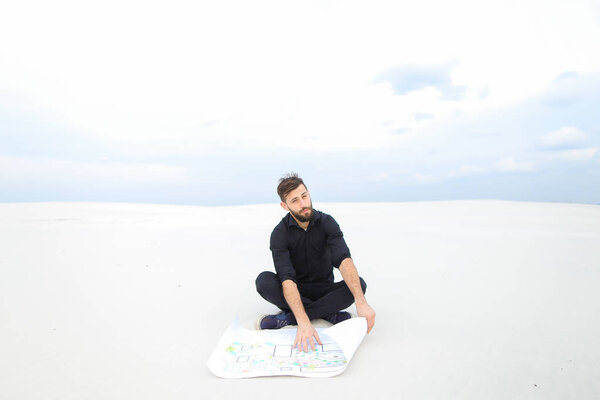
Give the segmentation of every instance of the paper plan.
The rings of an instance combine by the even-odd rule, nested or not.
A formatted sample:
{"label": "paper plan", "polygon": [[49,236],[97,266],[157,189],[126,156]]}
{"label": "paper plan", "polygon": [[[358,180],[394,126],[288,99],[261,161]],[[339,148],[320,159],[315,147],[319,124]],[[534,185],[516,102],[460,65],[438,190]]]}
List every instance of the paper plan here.
{"label": "paper plan", "polygon": [[236,378],[266,376],[289,375],[312,377],[329,377],[339,374],[344,371],[366,333],[367,324],[365,318],[352,318],[328,328],[316,328],[323,345],[317,345],[314,351],[304,352],[292,348],[296,334],[296,329],[288,329],[255,331],[241,328],[236,320],[223,335],[208,362],[209,369],[216,375],[223,378]]}

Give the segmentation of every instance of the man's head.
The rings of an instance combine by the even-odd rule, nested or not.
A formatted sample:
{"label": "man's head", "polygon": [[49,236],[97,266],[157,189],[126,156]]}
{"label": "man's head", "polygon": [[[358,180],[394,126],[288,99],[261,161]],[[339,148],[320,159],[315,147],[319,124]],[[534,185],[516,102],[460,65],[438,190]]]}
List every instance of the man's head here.
{"label": "man's head", "polygon": [[277,192],[281,200],[281,205],[285,210],[290,212],[296,219],[302,222],[307,222],[311,220],[314,215],[310,195],[302,179],[295,173],[292,173],[285,176],[279,180],[279,184],[277,188]]}

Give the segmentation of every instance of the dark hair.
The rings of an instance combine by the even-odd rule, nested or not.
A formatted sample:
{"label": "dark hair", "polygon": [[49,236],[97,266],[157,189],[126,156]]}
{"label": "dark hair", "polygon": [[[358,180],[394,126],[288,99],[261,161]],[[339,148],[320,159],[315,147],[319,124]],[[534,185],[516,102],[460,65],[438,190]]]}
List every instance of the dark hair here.
{"label": "dark hair", "polygon": [[286,175],[279,180],[279,184],[277,188],[277,192],[282,202],[285,202],[285,198],[290,192],[294,190],[301,185],[306,186],[303,181],[298,175],[298,174],[293,172]]}

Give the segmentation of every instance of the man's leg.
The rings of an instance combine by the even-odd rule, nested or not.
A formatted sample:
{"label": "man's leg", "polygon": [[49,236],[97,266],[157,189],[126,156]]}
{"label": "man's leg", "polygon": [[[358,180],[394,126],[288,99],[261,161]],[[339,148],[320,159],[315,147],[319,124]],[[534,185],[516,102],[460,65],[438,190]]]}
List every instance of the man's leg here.
{"label": "man's leg", "polygon": [[[291,312],[283,293],[282,285],[277,275],[270,271],[265,271],[258,275],[255,283],[257,291],[265,300],[286,312]],[[305,308],[312,302],[312,300],[303,296],[301,292],[301,299]],[[295,318],[294,323],[295,325]]]}
{"label": "man's leg", "polygon": [[[320,296],[309,304],[305,304],[305,309],[309,319],[323,318],[324,317],[344,309],[348,307],[354,303],[354,297],[344,281],[340,281],[323,290],[319,290]],[[366,291],[366,282],[360,277],[361,287],[364,294]]]}
{"label": "man's leg", "polygon": [[[328,315],[346,308],[354,303],[354,299],[352,294],[344,281],[333,284],[323,289],[313,290],[298,287],[302,302],[309,319],[321,318]],[[291,311],[283,294],[282,286],[276,274],[270,271],[263,271],[257,278],[255,283],[257,291],[265,300],[286,312]],[[366,282],[360,277],[361,286],[364,294],[366,291]],[[317,298],[314,301],[307,297]]]}
{"label": "man's leg", "polygon": [[257,291],[262,297],[270,303],[285,311],[290,311],[289,307],[283,295],[282,286],[276,274],[269,271],[265,271],[259,274],[255,282]]}

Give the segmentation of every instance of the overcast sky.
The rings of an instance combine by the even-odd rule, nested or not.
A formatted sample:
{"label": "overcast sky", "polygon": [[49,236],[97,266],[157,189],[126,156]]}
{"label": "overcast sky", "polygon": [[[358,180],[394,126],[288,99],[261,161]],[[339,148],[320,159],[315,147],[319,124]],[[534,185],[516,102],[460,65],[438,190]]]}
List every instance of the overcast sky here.
{"label": "overcast sky", "polygon": [[600,8],[595,1],[380,1],[200,1],[138,2],[125,0],[99,1],[4,1],[0,7],[0,201],[122,201],[217,205],[277,202],[275,187],[280,176],[294,170],[304,177],[315,201],[397,201],[488,198],[512,200],[600,203]]}

